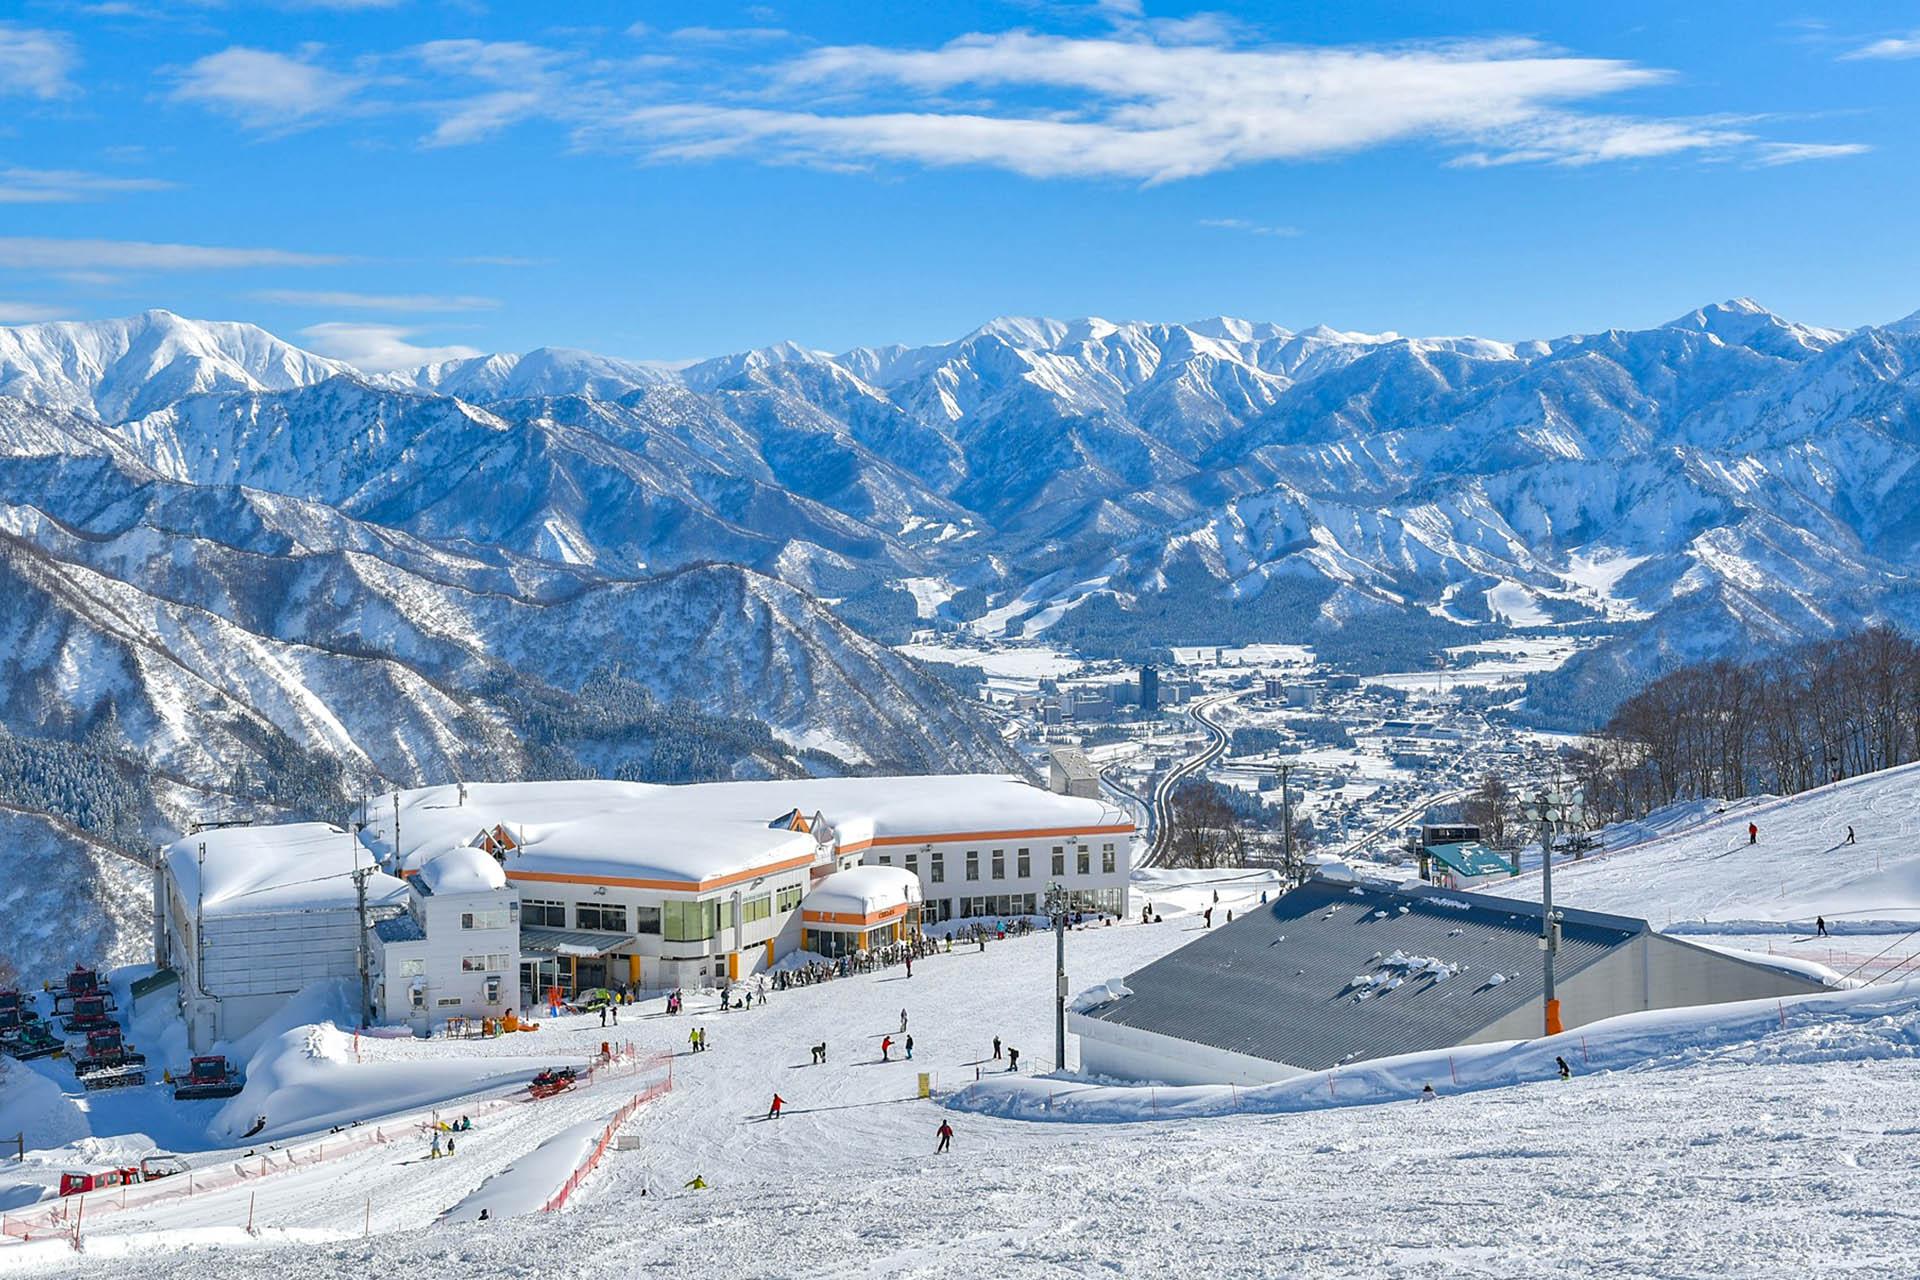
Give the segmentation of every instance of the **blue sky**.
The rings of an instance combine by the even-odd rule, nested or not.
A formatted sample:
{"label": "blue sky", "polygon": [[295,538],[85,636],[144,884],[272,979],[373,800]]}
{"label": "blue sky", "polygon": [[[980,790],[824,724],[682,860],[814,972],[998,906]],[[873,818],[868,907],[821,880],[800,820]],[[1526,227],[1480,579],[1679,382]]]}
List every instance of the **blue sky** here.
{"label": "blue sky", "polygon": [[427,0],[15,0],[0,23],[0,322],[121,315],[156,305],[204,318],[249,319],[307,346],[377,367],[457,352],[566,344],[631,357],[681,359],[790,339],[819,347],[944,340],[1000,313],[1177,320],[1227,313],[1289,325],[1513,338],[1655,323],[1708,301],[1747,294],[1794,318],[1844,328],[1919,309],[1920,5],[1344,3],[1186,6],[1133,0],[918,4],[480,3]]}

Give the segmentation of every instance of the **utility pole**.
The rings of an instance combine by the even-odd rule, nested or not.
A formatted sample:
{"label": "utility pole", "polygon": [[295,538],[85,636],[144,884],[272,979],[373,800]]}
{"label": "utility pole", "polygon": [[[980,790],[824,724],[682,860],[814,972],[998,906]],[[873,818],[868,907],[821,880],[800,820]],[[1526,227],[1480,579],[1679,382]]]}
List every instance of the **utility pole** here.
{"label": "utility pole", "polygon": [[1056,1070],[1065,1071],[1067,980],[1065,964],[1065,937],[1069,896],[1060,884],[1056,882],[1049,884],[1046,896],[1046,905],[1053,922],[1056,938]]}
{"label": "utility pole", "polygon": [[400,841],[400,797],[397,789],[393,795],[394,821],[393,865],[398,869],[402,856]]}
{"label": "utility pole", "polygon": [[356,828],[354,845],[355,851],[355,866],[353,877],[355,884],[358,916],[357,949],[358,973],[360,988],[360,1024],[363,1028],[371,1024],[370,970],[368,932],[367,880],[373,869],[373,864],[363,867],[358,866],[359,832]]}
{"label": "utility pole", "polygon": [[1282,763],[1276,767],[1281,791],[1283,866],[1290,883],[1294,874],[1293,843],[1290,790],[1290,764]]}

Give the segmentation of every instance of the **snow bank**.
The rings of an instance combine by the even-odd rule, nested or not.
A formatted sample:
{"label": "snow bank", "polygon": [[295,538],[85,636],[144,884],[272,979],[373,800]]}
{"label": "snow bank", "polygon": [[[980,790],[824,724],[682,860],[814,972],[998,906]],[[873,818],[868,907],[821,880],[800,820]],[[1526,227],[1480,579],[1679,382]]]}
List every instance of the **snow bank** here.
{"label": "snow bank", "polygon": [[1132,992],[1121,979],[1116,978],[1077,993],[1068,1003],[1067,1008],[1069,1012],[1082,1013],[1106,1003],[1131,996]]}
{"label": "snow bank", "polygon": [[1552,1037],[1466,1046],[1375,1059],[1257,1087],[1218,1085],[1176,1087],[1088,1083],[1055,1077],[994,1077],[967,1085],[943,1100],[950,1109],[1030,1121],[1124,1123],[1246,1113],[1283,1113],[1416,1099],[1428,1083],[1443,1094],[1483,1090],[1554,1079],[1559,1058],[1565,1058],[1576,1072],[1667,1070],[1692,1066],[1707,1056],[1773,1062],[1814,1062],[1920,1058],[1920,978],[1898,984],[1781,1001],[1769,999],[1622,1015]]}
{"label": "snow bank", "polygon": [[575,1124],[554,1134],[526,1155],[482,1182],[480,1186],[441,1215],[441,1221],[469,1222],[478,1220],[483,1210],[490,1220],[539,1213],[594,1149],[612,1113]]}

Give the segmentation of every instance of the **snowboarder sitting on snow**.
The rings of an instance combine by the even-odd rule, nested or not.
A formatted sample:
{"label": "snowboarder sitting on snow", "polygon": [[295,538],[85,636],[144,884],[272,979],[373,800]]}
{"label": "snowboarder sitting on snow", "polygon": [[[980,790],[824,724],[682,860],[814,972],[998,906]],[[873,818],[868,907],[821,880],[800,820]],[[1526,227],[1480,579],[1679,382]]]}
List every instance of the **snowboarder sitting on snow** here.
{"label": "snowboarder sitting on snow", "polygon": [[1559,1078],[1564,1081],[1570,1079],[1571,1075],[1571,1069],[1564,1057],[1557,1056],[1556,1061]]}
{"label": "snowboarder sitting on snow", "polygon": [[696,1174],[695,1177],[683,1184],[684,1188],[689,1189],[707,1189],[708,1185],[703,1176]]}
{"label": "snowboarder sitting on snow", "polygon": [[936,1153],[943,1153],[948,1151],[950,1142],[953,1135],[953,1131],[949,1123],[943,1119],[942,1123],[937,1130],[939,1140]]}
{"label": "snowboarder sitting on snow", "polygon": [[1419,1102],[1424,1103],[1436,1101],[1438,1096],[1431,1083],[1427,1083],[1419,1096]]}

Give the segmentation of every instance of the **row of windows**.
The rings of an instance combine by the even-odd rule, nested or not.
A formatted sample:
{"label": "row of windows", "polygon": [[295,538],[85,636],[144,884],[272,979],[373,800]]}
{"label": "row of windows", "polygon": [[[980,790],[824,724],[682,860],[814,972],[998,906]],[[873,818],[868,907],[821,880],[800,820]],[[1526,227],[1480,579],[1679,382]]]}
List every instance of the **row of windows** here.
{"label": "row of windows", "polygon": [[463,912],[461,918],[461,928],[465,930],[486,929],[506,929],[509,924],[509,913],[506,907],[502,908]]}
{"label": "row of windows", "polygon": [[463,972],[495,973],[504,971],[508,966],[508,956],[502,953],[463,956],[462,967]]}
{"label": "row of windows", "polygon": [[[1007,879],[1008,860],[1004,849],[990,850],[988,866],[991,880]],[[1014,852],[1014,874],[1017,879],[1032,878],[1032,858],[1030,848],[1017,848]],[[1066,846],[1053,846],[1051,850],[1050,873],[1055,879],[1067,876],[1068,856]],[[940,851],[929,854],[927,883],[938,884],[945,883],[945,857]],[[1092,855],[1088,845],[1077,845],[1073,856],[1075,873],[1083,876],[1092,874]],[[979,850],[967,850],[964,856],[964,876],[967,881],[979,881],[981,877],[981,855]],[[1114,843],[1103,843],[1100,856],[1102,874],[1115,874],[1117,867],[1117,852]],[[920,874],[920,854],[908,852],[903,859],[903,867],[916,875]],[[881,865],[892,865],[891,855],[881,854],[878,860]]]}

